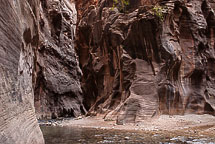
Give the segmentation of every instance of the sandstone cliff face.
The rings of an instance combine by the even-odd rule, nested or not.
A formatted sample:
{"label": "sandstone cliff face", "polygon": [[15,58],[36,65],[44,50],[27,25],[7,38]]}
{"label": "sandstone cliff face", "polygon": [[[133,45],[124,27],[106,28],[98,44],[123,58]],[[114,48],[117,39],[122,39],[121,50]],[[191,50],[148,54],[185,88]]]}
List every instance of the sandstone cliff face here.
{"label": "sandstone cliff face", "polygon": [[44,142],[43,137],[36,120],[33,97],[34,97],[32,81],[32,75],[34,64],[35,51],[38,45],[38,21],[37,23],[39,5],[38,1],[28,0],[25,1],[21,0],[7,1],[9,0],[0,0],[0,11],[0,143],[5,144],[43,144]]}
{"label": "sandstone cliff face", "polygon": [[43,119],[48,119],[60,117],[76,117],[82,114],[85,114],[86,111],[82,103],[82,93],[80,81],[81,75],[82,75],[74,48],[74,42],[73,42],[75,34],[77,18],[77,14],[75,4],[69,0],[56,1],[52,0],[41,0],[40,11],[39,25],[40,33],[40,44],[37,52],[36,53],[37,56],[35,62],[35,77],[34,82],[35,84],[34,89],[35,99],[34,97],[37,117]]}
{"label": "sandstone cliff face", "polygon": [[82,103],[83,100],[80,80],[82,73],[79,67],[79,64],[76,53],[74,49],[74,40],[77,18],[77,14],[74,2],[67,0],[60,1],[52,0],[35,0],[21,1],[17,0],[15,1],[1,1],[0,19],[1,17],[0,26],[1,31],[0,46],[0,115],[0,142],[6,144],[16,143],[18,144],[27,143],[31,144],[38,143],[36,144],[44,143],[41,131],[38,126],[35,114],[35,111],[38,119],[48,119],[60,117],[75,117],[87,113]]}
{"label": "sandstone cliff face", "polygon": [[[118,124],[141,121],[162,114],[178,114],[193,113],[202,114],[207,113],[215,115],[215,72],[214,68],[215,62],[215,2],[211,0],[172,0],[166,1],[150,0],[132,0],[124,13],[120,12],[117,8],[112,8],[112,0],[86,0],[80,1],[60,0],[25,0],[5,1],[1,0],[0,11],[0,116],[0,142],[7,144],[16,143],[44,143],[41,132],[36,121],[35,110],[38,118],[45,119],[61,117],[76,117],[87,112],[91,115],[104,114],[106,119],[117,120]],[[154,8],[156,3],[164,17],[157,15]],[[76,51],[73,43],[76,36]]]}
{"label": "sandstone cliff face", "polygon": [[84,103],[86,107],[91,115],[104,114],[106,119],[115,119],[119,124],[123,123],[140,121],[161,114],[183,114],[188,113],[205,114],[203,113],[215,114],[215,93],[214,89],[215,79],[214,71],[215,59],[214,54],[215,43],[214,39],[215,17],[215,2],[211,0],[195,0],[189,1],[179,0],[159,1],[156,6],[161,8],[164,19],[153,10],[156,1],[139,1],[131,3],[125,13],[120,13],[116,8],[112,8],[111,2],[106,0],[101,0],[95,5],[90,5],[87,11],[81,13],[83,13],[78,25],[77,40],[77,49],[80,61],[80,65],[83,72],[82,85],[84,96]]}

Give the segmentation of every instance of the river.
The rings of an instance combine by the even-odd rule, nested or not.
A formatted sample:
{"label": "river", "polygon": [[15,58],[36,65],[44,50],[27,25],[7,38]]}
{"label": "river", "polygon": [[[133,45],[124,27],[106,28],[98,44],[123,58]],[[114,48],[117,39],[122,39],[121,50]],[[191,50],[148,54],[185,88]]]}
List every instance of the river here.
{"label": "river", "polygon": [[148,133],[139,131],[109,130],[95,129],[91,128],[69,127],[47,126],[41,126],[41,129],[44,135],[45,140],[46,144],[96,144],[94,143],[108,144],[112,143],[133,144],[182,144],[180,143],[187,144],[215,144],[215,138],[207,137],[198,137],[180,136],[176,136],[172,137],[165,134]]}

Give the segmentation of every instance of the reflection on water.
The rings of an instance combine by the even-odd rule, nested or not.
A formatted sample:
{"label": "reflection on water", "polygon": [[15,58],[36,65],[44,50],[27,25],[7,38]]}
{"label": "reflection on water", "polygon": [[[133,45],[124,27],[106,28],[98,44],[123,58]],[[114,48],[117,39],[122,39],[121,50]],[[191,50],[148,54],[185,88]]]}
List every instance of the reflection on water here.
{"label": "reflection on water", "polygon": [[46,144],[82,144],[107,143],[105,144],[113,143],[138,144],[143,144],[141,143],[150,144],[167,144],[171,143],[172,144],[177,143],[177,144],[181,143],[188,144],[215,144],[215,139],[213,138],[204,138],[184,137],[185,136],[171,137],[165,136],[161,134],[152,134],[140,132],[123,131],[115,130],[104,130],[87,128],[69,127],[57,127],[45,126],[41,126],[42,132],[43,132]]}

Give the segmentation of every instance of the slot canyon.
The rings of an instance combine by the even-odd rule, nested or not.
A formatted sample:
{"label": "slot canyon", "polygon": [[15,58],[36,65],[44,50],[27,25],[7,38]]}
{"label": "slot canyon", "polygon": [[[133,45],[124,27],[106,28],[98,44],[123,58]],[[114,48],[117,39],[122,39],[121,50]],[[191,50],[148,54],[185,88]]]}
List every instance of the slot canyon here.
{"label": "slot canyon", "polygon": [[215,116],[215,0],[209,0],[91,0],[0,0],[0,144],[45,144],[44,139],[37,120],[50,120],[62,118],[95,117],[102,117],[104,121],[113,121],[118,125],[143,122],[152,119],[156,119],[163,115],[173,116],[178,115],[182,116],[188,114],[202,115],[206,114]]}

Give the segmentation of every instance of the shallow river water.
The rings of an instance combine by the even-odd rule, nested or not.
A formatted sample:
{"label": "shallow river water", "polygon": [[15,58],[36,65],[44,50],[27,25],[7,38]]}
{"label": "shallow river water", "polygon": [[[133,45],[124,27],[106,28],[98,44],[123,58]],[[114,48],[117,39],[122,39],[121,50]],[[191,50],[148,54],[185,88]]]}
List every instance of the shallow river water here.
{"label": "shallow river water", "polygon": [[178,136],[174,136],[174,137],[163,135],[165,134],[157,134],[147,133],[135,131],[131,131],[111,130],[105,130],[88,128],[70,127],[45,126],[41,126],[42,132],[43,132],[46,144],[93,144],[97,143],[106,144],[116,143],[116,144],[120,143],[127,144],[175,144],[173,143],[180,144],[215,144],[215,138],[207,137],[200,137]]}

